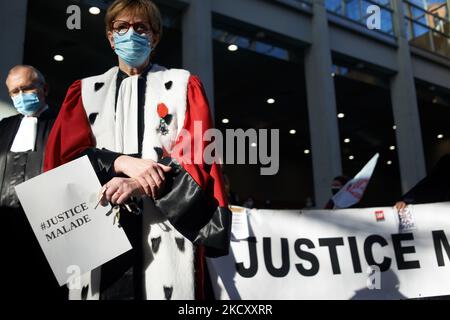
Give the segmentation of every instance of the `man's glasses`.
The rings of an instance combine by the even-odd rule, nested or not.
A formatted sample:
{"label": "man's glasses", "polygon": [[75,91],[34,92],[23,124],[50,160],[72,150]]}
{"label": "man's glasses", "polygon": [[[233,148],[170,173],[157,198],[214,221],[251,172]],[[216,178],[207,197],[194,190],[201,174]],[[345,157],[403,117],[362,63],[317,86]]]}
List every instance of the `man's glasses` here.
{"label": "man's glasses", "polygon": [[150,25],[149,24],[144,22],[130,23],[120,20],[116,20],[112,22],[112,30],[122,36],[126,34],[130,28],[131,27],[133,27],[134,31],[141,35],[149,35],[152,33],[152,29]]}

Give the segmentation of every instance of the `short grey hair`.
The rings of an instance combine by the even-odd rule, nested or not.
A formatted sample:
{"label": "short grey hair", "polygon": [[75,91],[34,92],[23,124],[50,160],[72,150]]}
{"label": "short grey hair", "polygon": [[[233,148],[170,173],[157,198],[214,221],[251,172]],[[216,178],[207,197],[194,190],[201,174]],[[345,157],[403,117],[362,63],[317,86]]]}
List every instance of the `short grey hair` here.
{"label": "short grey hair", "polygon": [[9,74],[13,73],[16,69],[24,68],[29,69],[32,71],[34,79],[41,85],[43,86],[47,84],[46,80],[44,76],[39,70],[34,67],[30,65],[16,65],[16,66],[12,68],[9,72]]}

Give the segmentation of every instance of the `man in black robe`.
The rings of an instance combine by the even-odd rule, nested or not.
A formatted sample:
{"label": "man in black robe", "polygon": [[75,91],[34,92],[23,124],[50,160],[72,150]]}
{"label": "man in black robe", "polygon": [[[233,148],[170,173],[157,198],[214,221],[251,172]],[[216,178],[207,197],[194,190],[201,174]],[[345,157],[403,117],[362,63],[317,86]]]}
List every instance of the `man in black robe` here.
{"label": "man in black robe", "polygon": [[33,232],[19,201],[15,190],[15,186],[42,173],[45,147],[48,135],[56,117],[55,112],[49,108],[46,102],[48,87],[42,74],[32,66],[20,65],[11,69],[6,80],[7,89],[15,107],[19,114],[0,120],[0,210],[3,226],[1,234],[2,276],[2,290],[7,299],[16,300],[45,300],[64,299],[64,290],[60,288]]}

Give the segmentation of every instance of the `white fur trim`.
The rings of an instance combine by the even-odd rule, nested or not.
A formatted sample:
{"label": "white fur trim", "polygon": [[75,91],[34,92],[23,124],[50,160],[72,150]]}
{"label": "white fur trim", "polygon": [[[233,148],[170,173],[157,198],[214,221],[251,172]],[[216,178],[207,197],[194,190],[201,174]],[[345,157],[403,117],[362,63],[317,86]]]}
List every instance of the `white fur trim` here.
{"label": "white fur trim", "polygon": [[[144,234],[148,234],[147,239],[144,239],[144,256],[144,264],[149,264],[145,271],[145,291],[148,300],[163,300],[167,299],[165,290],[171,291],[170,300],[195,300],[194,263],[194,248],[192,243],[181,235],[168,221],[154,223],[153,217],[144,214],[143,219],[143,224],[150,227]],[[155,253],[152,249],[152,239],[157,239],[160,238],[159,248]],[[184,249],[180,250],[176,241],[182,242]]]}
{"label": "white fur trim", "polygon": [[87,290],[85,300],[99,300],[100,294],[100,278],[101,274],[100,271],[100,267],[90,272],[88,272],[80,276],[76,281],[80,285],[79,288],[69,288],[68,300],[74,300],[78,301],[83,300],[83,290]]}
{"label": "white fur trim", "polygon": [[[165,300],[166,298],[164,289],[172,290],[170,300],[195,300],[194,263],[194,249],[192,243],[171,227],[171,231],[164,231],[164,225],[160,224],[151,224],[151,233],[147,241],[151,247],[151,239],[161,237],[161,242],[159,250],[156,254],[146,250],[144,253],[144,261],[151,261],[145,272],[145,290],[148,300]],[[185,244],[185,251],[181,252],[177,246],[176,239],[183,239]]]}
{"label": "white fur trim", "polygon": [[[105,148],[114,151],[116,146],[115,143],[115,103],[116,83],[117,75],[119,68],[115,67],[106,72],[105,74],[88,78],[82,80],[82,102],[88,117],[92,114],[97,113],[98,115],[94,125],[91,126],[98,148]],[[103,87],[96,91],[95,86],[96,83],[103,83]]]}
{"label": "white fur trim", "polygon": [[[190,73],[184,70],[175,70],[177,69],[167,70],[161,69],[156,72],[150,72],[147,79],[147,84],[145,112],[145,130],[143,142],[143,158],[146,159],[158,160],[154,147],[164,148],[169,154],[172,149],[177,137],[183,127],[186,112],[187,96],[187,90]],[[168,135],[164,136],[157,133],[157,130],[160,124],[160,119],[157,112],[157,107],[159,103],[163,103],[168,107],[172,120],[168,127],[169,131]],[[170,90],[167,90],[164,85],[172,80],[172,86]]]}

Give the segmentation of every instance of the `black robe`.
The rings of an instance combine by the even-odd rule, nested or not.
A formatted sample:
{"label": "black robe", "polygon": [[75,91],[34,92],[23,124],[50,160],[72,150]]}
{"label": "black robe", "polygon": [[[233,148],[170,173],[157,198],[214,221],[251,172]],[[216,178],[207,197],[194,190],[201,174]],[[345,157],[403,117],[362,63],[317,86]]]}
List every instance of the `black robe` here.
{"label": "black robe", "polygon": [[0,213],[3,225],[1,236],[1,256],[2,291],[8,300],[62,300],[66,296],[65,289],[60,288],[34,234],[17,197],[14,187],[19,184],[42,173],[45,147],[47,138],[55,120],[56,115],[53,110],[47,109],[38,119],[35,151],[14,153],[10,150],[20,126],[23,116],[18,115],[3,119],[0,123]]}

